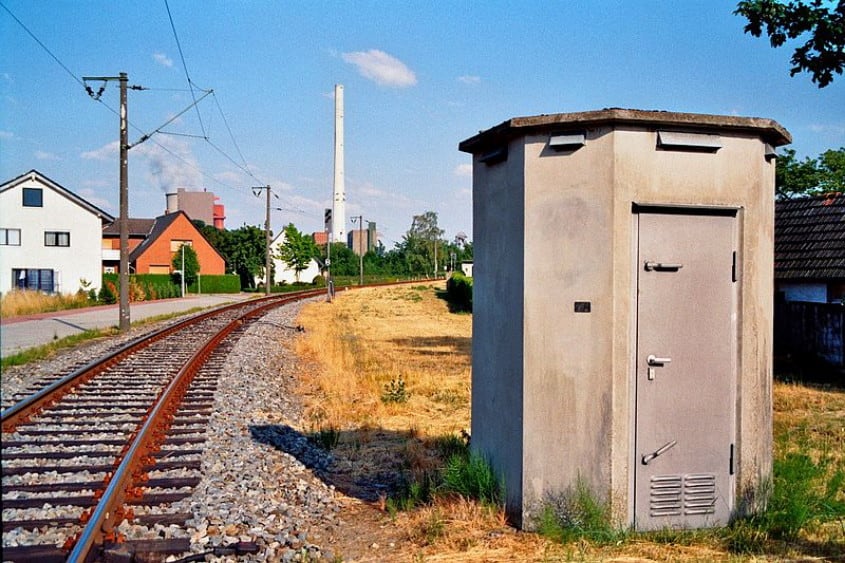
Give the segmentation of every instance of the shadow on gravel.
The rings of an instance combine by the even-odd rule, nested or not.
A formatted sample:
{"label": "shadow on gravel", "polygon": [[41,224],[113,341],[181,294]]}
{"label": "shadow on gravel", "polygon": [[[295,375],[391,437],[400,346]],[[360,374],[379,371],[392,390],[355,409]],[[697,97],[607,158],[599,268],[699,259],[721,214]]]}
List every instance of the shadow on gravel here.
{"label": "shadow on gravel", "polygon": [[325,483],[348,496],[369,502],[383,500],[406,486],[408,469],[404,456],[397,456],[395,452],[413,450],[424,452],[426,447],[421,440],[406,433],[370,428],[363,428],[343,431],[325,430],[306,435],[287,425],[254,425],[249,427],[252,438],[258,443],[265,444],[294,457]]}

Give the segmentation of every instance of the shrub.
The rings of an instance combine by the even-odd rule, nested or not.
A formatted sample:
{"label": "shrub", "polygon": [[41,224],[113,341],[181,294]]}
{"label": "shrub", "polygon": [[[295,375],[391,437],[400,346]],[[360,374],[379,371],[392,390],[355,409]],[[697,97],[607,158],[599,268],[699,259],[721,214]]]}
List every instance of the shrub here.
{"label": "shrub", "polygon": [[320,287],[326,287],[327,283],[325,277],[321,275],[316,275],[312,281],[312,285],[319,288]]}
{"label": "shrub", "polygon": [[396,379],[392,379],[389,383],[384,385],[385,390],[381,397],[382,403],[403,403],[407,402],[411,394],[406,389],[405,381],[403,379],[401,375]]}
{"label": "shrub", "polygon": [[459,272],[454,272],[451,277],[447,280],[446,287],[446,297],[454,310],[461,311],[472,311],[473,289],[472,279]]}
{"label": "shrub", "polygon": [[112,281],[106,280],[104,278],[103,284],[100,290],[99,294],[98,299],[101,303],[108,304],[113,304],[117,302],[117,289],[115,285]]}

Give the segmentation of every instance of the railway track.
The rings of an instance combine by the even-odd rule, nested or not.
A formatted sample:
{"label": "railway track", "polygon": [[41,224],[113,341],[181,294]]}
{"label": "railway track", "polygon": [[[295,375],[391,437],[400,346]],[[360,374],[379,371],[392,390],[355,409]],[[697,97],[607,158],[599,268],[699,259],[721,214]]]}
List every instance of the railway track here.
{"label": "railway track", "polygon": [[[200,478],[200,463],[206,422],[211,413],[219,366],[229,347],[246,325],[273,307],[325,293],[321,290],[255,300],[215,309],[142,337],[62,377],[2,412],[2,488],[4,561],[160,560],[189,550],[188,539],[175,537],[171,530],[183,526],[191,513],[171,510],[172,504],[189,497]],[[218,547],[219,556],[254,552],[254,546],[245,542]],[[16,538],[7,542],[7,534]]]}

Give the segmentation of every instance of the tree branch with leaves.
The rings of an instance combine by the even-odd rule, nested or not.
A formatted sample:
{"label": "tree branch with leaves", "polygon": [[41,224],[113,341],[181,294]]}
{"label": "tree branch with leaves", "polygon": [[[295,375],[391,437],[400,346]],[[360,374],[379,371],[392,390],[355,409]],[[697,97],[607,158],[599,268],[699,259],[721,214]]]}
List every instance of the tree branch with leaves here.
{"label": "tree branch with leaves", "polygon": [[783,3],[777,0],[745,0],[738,3],[734,14],[743,16],[749,21],[743,30],[758,38],[765,32],[769,37],[771,46],[776,48],[784,45],[788,41],[809,34],[809,38],[794,50],[791,60],[793,66],[790,72],[791,77],[800,72],[810,72],[812,81],[822,88],[833,82],[834,74],[842,74],[845,61],[843,50],[845,43],[845,0],[839,0],[834,7],[830,1],[817,0],[805,1],[799,0]]}

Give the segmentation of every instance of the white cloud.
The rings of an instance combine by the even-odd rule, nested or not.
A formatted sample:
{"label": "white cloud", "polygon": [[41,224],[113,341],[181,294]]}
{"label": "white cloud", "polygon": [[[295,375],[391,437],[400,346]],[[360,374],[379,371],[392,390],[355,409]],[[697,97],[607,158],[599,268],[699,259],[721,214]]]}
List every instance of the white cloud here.
{"label": "white cloud", "polygon": [[4,131],[0,130],[0,139],[10,139],[14,138],[15,134],[9,131]]}
{"label": "white cloud", "polygon": [[455,167],[454,172],[455,176],[468,177],[472,176],[472,163],[463,163]]}
{"label": "white cloud", "polygon": [[163,53],[154,53],[152,56],[157,63],[161,65],[169,68],[173,66],[173,61],[168,56]]}
{"label": "white cloud", "polygon": [[412,86],[417,83],[416,75],[403,62],[380,50],[372,49],[365,52],[361,51],[342,54],[343,60],[356,66],[360,74],[380,85],[399,88]]}
{"label": "white cloud", "polygon": [[48,161],[57,161],[61,160],[59,156],[49,152],[38,150],[33,154],[37,160]]}
{"label": "white cloud", "polygon": [[87,201],[100,208],[106,210],[113,210],[114,207],[111,202],[99,196],[95,190],[88,188],[85,188],[78,190],[78,194]]}
{"label": "white cloud", "polygon": [[837,124],[811,124],[809,127],[810,130],[815,133],[825,133],[823,134],[831,133],[836,135],[840,135],[845,134],[845,126]]}
{"label": "white cloud", "polygon": [[457,80],[462,83],[472,85],[479,84],[481,81],[481,77],[474,75],[463,75],[458,77],[457,76]]}
{"label": "white cloud", "polygon": [[119,141],[113,141],[97,149],[81,153],[81,158],[88,160],[99,160],[103,161],[110,160],[115,160],[118,158],[119,146]]}

